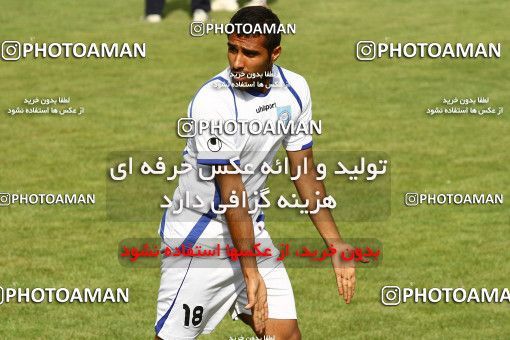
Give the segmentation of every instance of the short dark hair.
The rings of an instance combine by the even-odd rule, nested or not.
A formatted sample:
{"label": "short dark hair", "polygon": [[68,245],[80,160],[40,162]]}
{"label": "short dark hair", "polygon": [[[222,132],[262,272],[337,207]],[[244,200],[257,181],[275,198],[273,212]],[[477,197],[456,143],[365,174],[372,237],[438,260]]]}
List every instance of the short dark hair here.
{"label": "short dark hair", "polygon": [[[270,52],[275,48],[280,45],[281,39],[281,34],[278,29],[280,21],[277,15],[272,12],[269,8],[262,6],[248,6],[241,9],[234,14],[230,21],[231,24],[249,24],[254,25],[258,24],[262,27],[264,24],[273,25],[277,28],[273,31],[276,33],[262,34],[266,37],[265,44],[266,49]],[[260,34],[249,34],[257,37]],[[239,37],[245,35],[239,33]]]}

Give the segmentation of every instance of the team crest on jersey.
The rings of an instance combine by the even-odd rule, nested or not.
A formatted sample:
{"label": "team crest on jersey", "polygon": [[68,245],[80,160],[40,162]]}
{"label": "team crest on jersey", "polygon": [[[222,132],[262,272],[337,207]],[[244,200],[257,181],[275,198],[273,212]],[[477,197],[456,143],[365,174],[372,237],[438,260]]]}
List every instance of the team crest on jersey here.
{"label": "team crest on jersey", "polygon": [[282,121],[286,124],[290,121],[291,115],[291,106],[289,105],[287,106],[277,107],[277,116],[278,120]]}

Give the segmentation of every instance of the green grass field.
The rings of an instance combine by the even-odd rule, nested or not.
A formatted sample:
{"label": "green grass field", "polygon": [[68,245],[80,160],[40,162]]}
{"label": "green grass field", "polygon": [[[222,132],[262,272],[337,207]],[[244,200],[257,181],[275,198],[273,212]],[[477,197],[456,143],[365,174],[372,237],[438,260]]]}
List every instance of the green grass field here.
{"label": "green grass field", "polygon": [[[501,193],[508,197],[510,185],[509,77],[510,5],[507,1],[331,1],[281,0],[269,2],[282,21],[296,23],[297,35],[282,38],[283,52],[278,64],[306,77],[312,93],[314,119],[323,121],[323,134],[314,139],[314,149],[330,153],[367,150],[387,153],[391,160],[391,214],[382,220],[363,222],[338,222],[344,238],[377,238],[385,247],[382,265],[357,271],[358,285],[353,302],[348,306],[339,298],[331,269],[289,268],[303,339],[444,338],[510,339],[510,304],[409,303],[389,308],[380,303],[380,288],[388,284],[406,287],[510,287],[510,217],[507,201],[503,205],[406,207],[403,203],[404,192]],[[54,1],[0,0],[0,39],[39,42],[146,42],[147,59],[28,59],[15,62],[0,61],[0,139],[0,192],[23,193],[68,192],[96,193],[95,206],[0,206],[0,287],[130,287],[129,304],[0,304],[0,339],[152,339],[160,274],[158,268],[127,268],[120,265],[117,256],[120,239],[157,236],[159,214],[150,221],[117,221],[109,218],[106,210],[107,160],[112,151],[181,151],[185,142],[176,135],[176,120],[186,114],[187,104],[200,85],[227,66],[225,36],[189,37],[188,1],[167,1],[168,13],[162,24],[152,25],[141,21],[143,1]],[[502,42],[501,59],[382,59],[371,62],[358,62],[353,53],[358,40],[401,42]],[[7,109],[22,105],[25,98],[70,96],[72,105],[86,108],[82,116],[8,116]],[[505,107],[501,116],[427,116],[428,107],[441,106],[442,98],[458,98],[489,97],[491,107]],[[297,221],[266,221],[272,238],[313,237],[318,233],[305,217]],[[207,340],[251,335],[250,328],[226,317]],[[230,13],[212,13],[215,22],[228,22]],[[161,192],[167,192],[169,184],[161,183]]]}

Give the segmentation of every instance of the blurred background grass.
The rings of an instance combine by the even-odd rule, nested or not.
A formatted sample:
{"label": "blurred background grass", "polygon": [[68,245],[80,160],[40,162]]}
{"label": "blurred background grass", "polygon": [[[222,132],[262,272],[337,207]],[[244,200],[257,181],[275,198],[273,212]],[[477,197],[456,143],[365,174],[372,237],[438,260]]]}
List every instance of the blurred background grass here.
{"label": "blurred background grass", "polygon": [[[384,263],[379,267],[358,271],[358,287],[354,301],[348,307],[339,299],[331,270],[289,268],[295,294],[300,325],[304,339],[444,337],[510,338],[509,304],[408,304],[392,308],[380,305],[379,291],[384,284],[417,287],[509,287],[510,270],[508,250],[510,221],[507,206],[425,206],[408,208],[403,205],[404,192],[509,192],[508,113],[495,117],[478,116],[428,117],[425,109],[440,105],[443,98],[489,96],[491,106],[510,108],[508,96],[510,67],[508,60],[510,6],[507,1],[329,1],[281,0],[270,3],[283,22],[297,23],[297,35],[283,38],[283,52],[278,64],[305,76],[312,92],[314,118],[323,120],[324,133],[314,139],[314,150],[331,151],[373,150],[387,153],[391,158],[391,216],[384,221],[339,223],[344,237],[377,237],[384,245]],[[185,145],[176,135],[176,120],[185,114],[188,102],[202,83],[227,66],[225,36],[189,37],[188,1],[167,1],[167,17],[159,26],[142,22],[143,1],[0,1],[0,39],[39,42],[147,42],[147,59],[28,59],[15,62],[0,62],[0,135],[2,139],[0,181],[1,192],[96,192],[97,205],[81,207],[37,206],[0,207],[1,252],[0,263],[0,286],[7,287],[130,287],[130,301],[127,305],[43,304],[2,304],[0,338],[152,338],[159,276],[159,269],[127,269],[117,261],[118,241],[130,237],[156,237],[157,222],[113,222],[106,217],[106,160],[110,152],[130,150],[173,150]],[[353,48],[358,40],[402,42],[502,42],[502,58],[486,60],[414,59],[383,59],[372,62],[357,62]],[[84,116],[8,116],[7,109],[22,105],[24,98],[71,96],[71,105],[86,107]],[[266,222],[273,238],[316,236],[313,226],[304,218],[298,222]],[[249,328],[226,317],[209,338],[218,339],[251,334]],[[213,13],[214,22],[227,22],[230,13]]]}

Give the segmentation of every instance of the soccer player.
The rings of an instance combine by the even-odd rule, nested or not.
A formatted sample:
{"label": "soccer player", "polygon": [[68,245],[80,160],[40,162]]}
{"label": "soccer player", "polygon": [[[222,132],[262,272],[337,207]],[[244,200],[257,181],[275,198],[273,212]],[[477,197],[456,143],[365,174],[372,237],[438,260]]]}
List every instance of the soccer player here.
{"label": "soccer player", "polygon": [[[273,336],[277,339],[294,340],[302,338],[298,326],[293,291],[283,263],[276,260],[279,254],[271,241],[265,226],[264,215],[259,206],[255,212],[245,206],[231,206],[222,214],[209,207],[185,207],[179,214],[174,214],[178,202],[182,203],[187,191],[216,206],[231,201],[232,195],[236,196],[239,203],[246,194],[250,207],[261,198],[254,193],[263,190],[267,176],[258,171],[247,174],[236,173],[233,162],[241,167],[250,163],[255,169],[265,162],[270,164],[281,145],[286,149],[292,175],[307,161],[307,175],[303,174],[293,182],[301,199],[311,201],[310,210],[316,209],[317,198],[326,198],[324,185],[318,178],[312,152],[312,135],[304,132],[262,135],[235,133],[214,134],[214,130],[208,130],[188,139],[183,155],[185,162],[192,166],[192,170],[180,175],[171,206],[164,213],[159,230],[164,245],[172,247],[184,246],[188,248],[208,245],[208,240],[221,240],[222,247],[231,243],[240,251],[253,251],[255,243],[262,243],[261,249],[268,245],[276,252],[270,257],[239,257],[239,261],[233,261],[228,257],[220,258],[221,265],[207,265],[208,259],[197,257],[163,257],[155,327],[156,339],[189,339],[212,332],[230,309],[233,319],[240,319],[252,327],[257,336]],[[198,91],[188,106],[188,117],[200,121],[260,121],[309,122],[312,116],[310,91],[304,77],[274,64],[282,51],[280,44],[281,36],[275,30],[261,34],[246,34],[241,31],[228,35],[228,55],[229,67],[205,83]],[[341,238],[329,209],[321,208],[317,213],[309,216],[323,239],[337,249],[337,254],[331,258],[339,293],[350,304],[355,289],[355,268],[340,260],[339,253],[350,248]],[[278,17],[266,7],[256,6],[243,8],[232,17],[230,24],[255,25],[281,25]],[[198,174],[211,172],[212,168],[232,172],[216,173],[214,179],[204,180]],[[253,75],[263,75],[256,80]]]}

